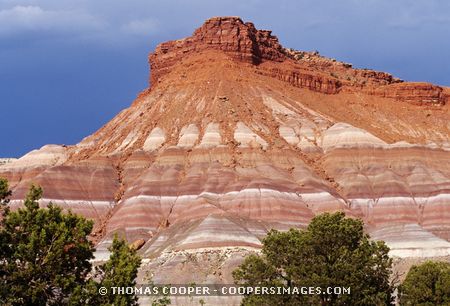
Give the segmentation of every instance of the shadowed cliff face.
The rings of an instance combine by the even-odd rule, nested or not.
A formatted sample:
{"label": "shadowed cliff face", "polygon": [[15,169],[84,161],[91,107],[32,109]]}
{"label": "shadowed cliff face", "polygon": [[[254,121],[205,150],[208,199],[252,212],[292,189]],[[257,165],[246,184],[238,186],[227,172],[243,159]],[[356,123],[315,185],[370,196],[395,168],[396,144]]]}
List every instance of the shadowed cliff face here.
{"label": "shadowed cliff face", "polygon": [[[189,265],[181,278],[186,281],[230,282],[229,271],[238,264],[246,250],[259,248],[261,239],[270,228],[304,227],[317,213],[340,210],[365,221],[367,230],[375,239],[383,239],[389,244],[395,256],[437,256],[450,255],[450,165],[448,89],[430,84],[404,82],[384,72],[355,69],[349,64],[326,58],[314,53],[284,49],[269,31],[262,31],[236,17],[221,17],[207,20],[191,37],[161,44],[150,54],[151,88],[142,92],[132,104],[94,134],[69,147],[52,145],[33,151],[16,161],[0,166],[0,175],[9,178],[13,188],[13,206],[18,206],[31,182],[39,184],[45,189],[43,203],[51,201],[96,220],[96,229],[93,237],[98,243],[100,259],[114,232],[123,232],[131,242],[142,238],[146,242],[141,251],[144,256],[165,262],[164,269],[154,266],[156,278],[170,283],[185,261],[176,255],[215,251],[226,264],[211,259],[217,266],[200,275],[191,274],[194,268]],[[211,276],[218,269],[226,269]]]}

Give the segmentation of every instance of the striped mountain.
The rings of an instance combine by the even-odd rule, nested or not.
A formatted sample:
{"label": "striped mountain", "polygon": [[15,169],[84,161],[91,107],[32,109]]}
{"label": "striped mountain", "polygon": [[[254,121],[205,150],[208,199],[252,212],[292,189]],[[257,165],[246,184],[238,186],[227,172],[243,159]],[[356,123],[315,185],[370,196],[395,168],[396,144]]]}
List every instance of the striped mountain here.
{"label": "striped mountain", "polygon": [[[364,220],[368,232],[375,239],[384,239],[391,248],[392,255],[403,257],[450,256],[450,140],[449,88],[423,83],[404,82],[386,73],[352,68],[350,64],[323,57],[316,53],[283,48],[270,31],[260,30],[236,17],[217,17],[208,20],[188,38],[160,44],[149,57],[151,72],[149,88],[140,93],[134,102],[99,130],[74,146],[47,145],[12,162],[0,165],[0,175],[9,179],[13,190],[12,207],[18,207],[31,183],[40,184],[44,189],[43,205],[50,201],[95,220],[93,238],[98,246],[97,259],[103,259],[114,232],[122,233],[131,242],[143,239],[145,243],[140,252],[145,258],[156,282],[231,282],[230,272],[250,250],[258,249],[266,232],[272,228],[304,227],[316,214],[340,210]],[[202,259],[201,264],[186,263],[191,255]]]}

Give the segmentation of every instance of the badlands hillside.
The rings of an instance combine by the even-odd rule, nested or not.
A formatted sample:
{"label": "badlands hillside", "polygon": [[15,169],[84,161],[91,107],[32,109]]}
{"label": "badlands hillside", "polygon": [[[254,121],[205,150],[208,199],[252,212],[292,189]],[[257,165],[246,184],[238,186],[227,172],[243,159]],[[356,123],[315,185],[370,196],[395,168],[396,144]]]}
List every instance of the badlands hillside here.
{"label": "badlands hillside", "polygon": [[162,43],[149,55],[150,71],[149,88],[140,93],[134,102],[99,130],[74,146],[47,145],[12,162],[0,165],[0,175],[9,179],[13,192],[12,206],[18,207],[32,181],[44,188],[43,205],[51,201],[94,220],[96,224],[93,239],[98,245],[98,259],[103,259],[114,232],[123,233],[130,243],[144,244],[140,250],[155,282],[230,282],[230,272],[247,253],[260,247],[260,240],[270,228],[304,227],[315,214],[340,210],[365,221],[367,232],[375,239],[385,240],[396,257],[429,257],[450,256],[450,89],[427,83],[405,82],[387,73],[353,68],[350,64],[323,57],[316,53],[283,48],[270,31],[256,29],[254,25],[237,17],[216,17],[208,20],[188,38]]}

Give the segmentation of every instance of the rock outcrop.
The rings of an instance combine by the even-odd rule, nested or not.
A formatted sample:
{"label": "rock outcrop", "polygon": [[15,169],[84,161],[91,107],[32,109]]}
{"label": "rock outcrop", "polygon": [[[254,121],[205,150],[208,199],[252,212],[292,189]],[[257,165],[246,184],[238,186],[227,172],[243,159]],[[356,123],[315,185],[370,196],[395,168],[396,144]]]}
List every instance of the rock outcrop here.
{"label": "rock outcrop", "polygon": [[283,61],[287,58],[282,47],[279,43],[277,37],[271,35],[271,31],[263,30],[257,30],[251,22],[244,23],[239,17],[215,17],[207,20],[200,28],[198,28],[191,37],[179,40],[166,42],[158,45],[154,52],[149,57],[149,61],[151,68],[151,76],[150,80],[151,84],[157,84],[158,80],[166,73],[182,58],[189,55],[207,50],[215,50],[224,52],[236,59],[254,64],[259,64],[264,60],[279,61]]}
{"label": "rock outcrop", "polygon": [[409,82],[386,86],[382,86],[369,89],[368,93],[379,96],[394,99],[398,101],[421,105],[443,105],[447,103],[449,96],[444,93],[444,88],[429,83]]}
{"label": "rock outcrop", "polygon": [[[0,166],[0,175],[9,178],[13,189],[13,206],[17,208],[31,182],[44,186],[43,204],[51,201],[96,220],[95,239],[98,243],[97,259],[103,259],[114,233],[122,233],[151,263],[154,279],[170,283],[176,280],[203,282],[230,282],[232,268],[242,260],[242,256],[260,247],[262,238],[270,228],[305,227],[314,215],[324,212],[340,210],[365,221],[367,231],[376,239],[384,239],[397,256],[445,256],[450,254],[450,143],[449,89],[429,84],[404,82],[386,73],[355,69],[351,66],[313,53],[284,49],[269,31],[262,31],[236,17],[211,18],[189,38],[160,44],[150,56],[151,88],[143,91],[131,105],[98,131],[72,146],[46,146],[10,163]],[[205,258],[206,265],[194,273],[194,258]]]}

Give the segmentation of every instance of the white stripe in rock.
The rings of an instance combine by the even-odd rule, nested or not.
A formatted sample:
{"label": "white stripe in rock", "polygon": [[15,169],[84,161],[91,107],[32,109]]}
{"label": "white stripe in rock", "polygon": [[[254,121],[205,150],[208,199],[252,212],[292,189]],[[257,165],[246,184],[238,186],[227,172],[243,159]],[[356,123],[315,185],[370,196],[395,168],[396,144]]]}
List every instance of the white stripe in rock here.
{"label": "white stripe in rock", "polygon": [[259,145],[264,149],[266,149],[268,145],[266,141],[261,138],[260,136],[255,133],[246,125],[242,122],[238,122],[235,130],[234,135],[235,140],[239,143],[241,147],[254,147],[255,145]]}
{"label": "white stripe in rock", "polygon": [[161,147],[161,146],[165,141],[165,131],[158,127],[155,127],[150,133],[147,138],[143,146],[143,150],[147,151],[151,151],[156,150]]}
{"label": "white stripe in rock", "polygon": [[207,148],[217,146],[221,144],[222,140],[220,132],[219,124],[217,123],[209,123],[206,128],[204,134],[204,135],[200,144],[199,147],[203,148]]}
{"label": "white stripe in rock", "polygon": [[180,133],[180,137],[178,142],[178,146],[184,148],[192,148],[195,144],[196,143],[199,136],[199,131],[198,127],[194,124],[189,124],[188,126],[184,126],[181,131]]}

